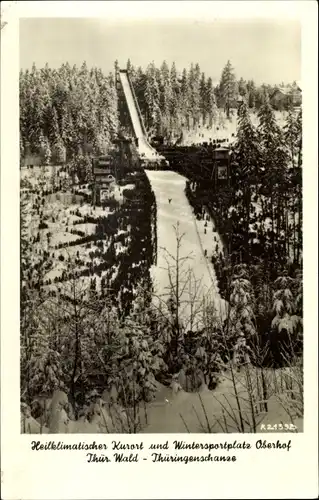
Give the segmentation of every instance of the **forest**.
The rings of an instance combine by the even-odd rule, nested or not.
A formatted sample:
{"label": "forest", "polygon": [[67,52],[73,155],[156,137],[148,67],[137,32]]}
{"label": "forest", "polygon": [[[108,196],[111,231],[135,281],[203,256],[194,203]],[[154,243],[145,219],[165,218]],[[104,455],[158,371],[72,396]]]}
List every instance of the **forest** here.
{"label": "forest", "polygon": [[[80,68],[65,63],[59,69],[51,69],[48,65],[38,70],[34,64],[31,70],[20,71],[20,148],[21,160],[28,153],[42,153],[45,164],[49,164],[52,158],[56,163],[67,154],[68,162],[91,153],[98,154],[105,152],[115,137],[118,129],[117,95],[115,85],[115,70],[119,67],[116,60],[114,71],[105,76],[100,68],[88,68],[85,61]],[[207,77],[198,64],[193,64],[187,69],[177,70],[174,62],[170,68],[165,60],[158,68],[152,61],[144,71],[141,67],[135,68],[128,59],[127,65],[147,130],[168,136],[178,134],[185,128],[195,127],[200,123],[211,125],[219,110],[223,109],[228,117],[233,108],[238,108],[238,100],[241,96],[246,100],[248,108],[252,110],[259,110],[266,92],[269,96],[277,86],[265,85],[257,86],[253,80],[236,79],[235,71],[230,62],[225,65],[219,82],[215,87],[211,77]]]}
{"label": "forest", "polygon": [[[198,220],[207,213],[214,219],[225,244],[223,251],[213,261],[221,294],[229,305],[226,320],[220,321],[208,305],[202,305],[203,323],[200,331],[186,331],[181,320],[179,291],[182,281],[178,250],[181,239],[176,235],[176,255],[172,256],[167,270],[174,268],[169,299],[163,308],[153,307],[150,269],[156,260],[156,205],[153,192],[145,174],[134,170],[124,175],[136,177],[134,190],[125,192],[125,203],[109,202],[114,212],[104,216],[81,216],[78,223],[95,222],[95,233],[88,237],[73,225],[74,244],[89,245],[104,239],[112,225],[112,244],[106,252],[101,248],[95,256],[103,259],[104,263],[79,273],[80,256],[69,262],[69,274],[55,281],[58,292],[52,294],[44,277],[48,270],[48,255],[44,254],[37,266],[33,264],[31,240],[27,228],[27,200],[21,202],[21,400],[25,417],[41,431],[47,426],[53,431],[41,401],[50,398],[54,391],[65,391],[71,403],[63,407],[72,422],[83,418],[93,423],[98,399],[106,392],[110,413],[125,411],[125,419],[120,421],[121,432],[139,432],[141,428],[141,407],[154,399],[159,386],[168,386],[177,381],[190,392],[198,391],[203,384],[211,391],[218,386],[224,372],[229,372],[235,392],[236,415],[220,425],[226,433],[235,418],[237,430],[255,432],[260,412],[267,413],[267,401],[272,394],[278,394],[269,380],[269,370],[284,369],[289,400],[283,403],[292,420],[303,416],[302,351],[302,113],[288,103],[284,128],[278,125],[269,99],[274,87],[236,78],[234,70],[228,60],[217,85],[194,64],[180,71],[165,62],[158,68],[151,62],[145,70],[133,67],[129,60],[127,64],[147,130],[151,133],[175,138],[184,130],[212,124],[220,112],[230,121],[234,113],[238,114],[238,128],[231,150],[231,183],[217,191],[196,169],[187,173],[186,195]],[[65,164],[73,184],[75,174],[83,182],[92,182],[90,157],[114,150],[113,141],[120,130],[114,72],[104,75],[99,68],[90,68],[84,63],[80,68],[66,64],[57,69],[33,67],[20,73],[20,151],[21,165],[27,156],[40,155],[44,165]],[[248,423],[244,421],[237,390],[239,371],[244,376],[249,412]],[[132,226],[128,255],[114,255],[114,242],[127,238],[119,233],[128,225]],[[105,270],[109,271],[98,292],[94,276]],[[83,289],[78,279],[82,272],[91,277],[90,285]],[[48,194],[39,189],[39,199],[43,205]],[[251,112],[258,114],[258,126],[252,123]],[[115,266],[117,270],[115,281],[110,281]],[[264,401],[257,411],[255,401]],[[108,427],[117,428],[113,420]]]}

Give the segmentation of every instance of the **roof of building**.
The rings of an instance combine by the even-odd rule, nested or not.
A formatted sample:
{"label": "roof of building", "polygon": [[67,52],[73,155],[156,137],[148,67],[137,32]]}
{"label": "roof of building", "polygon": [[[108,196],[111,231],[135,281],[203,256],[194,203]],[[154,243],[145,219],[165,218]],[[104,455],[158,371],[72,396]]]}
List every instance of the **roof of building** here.
{"label": "roof of building", "polygon": [[291,87],[293,86],[287,87],[277,87],[273,92],[271,96],[272,97],[278,93],[288,96],[294,94],[292,95],[300,94],[301,92],[301,90],[299,86],[298,85],[295,87]]}

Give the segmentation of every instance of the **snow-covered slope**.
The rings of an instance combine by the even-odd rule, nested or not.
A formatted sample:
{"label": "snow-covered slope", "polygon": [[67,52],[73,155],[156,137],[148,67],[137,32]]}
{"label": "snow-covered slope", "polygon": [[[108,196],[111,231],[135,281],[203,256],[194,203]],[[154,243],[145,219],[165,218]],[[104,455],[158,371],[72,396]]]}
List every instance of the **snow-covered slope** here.
{"label": "snow-covered slope", "polygon": [[[156,292],[161,298],[160,302],[167,301],[169,297],[170,282],[168,267],[171,266],[172,281],[176,281],[175,263],[171,256],[176,257],[177,248],[176,235],[174,228],[178,226],[179,235],[183,235],[179,254],[180,266],[181,315],[186,327],[190,327],[190,318],[194,313],[196,308],[200,308],[204,297],[214,305],[218,316],[224,316],[226,304],[219,294],[214,267],[205,255],[195,217],[184,192],[186,180],[184,176],[171,171],[152,171],[148,170],[147,174],[156,197],[157,207],[157,220],[158,254],[157,266],[152,269]],[[186,275],[189,268],[192,272],[191,282]],[[199,314],[196,322],[199,328],[200,324]]]}

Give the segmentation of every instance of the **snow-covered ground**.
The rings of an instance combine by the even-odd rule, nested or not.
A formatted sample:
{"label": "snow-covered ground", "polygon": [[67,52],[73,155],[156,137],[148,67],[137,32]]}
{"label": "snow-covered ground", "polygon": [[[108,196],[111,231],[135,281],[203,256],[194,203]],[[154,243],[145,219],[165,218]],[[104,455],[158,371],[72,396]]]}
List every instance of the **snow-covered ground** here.
{"label": "snow-covered ground", "polygon": [[[239,413],[235,395],[235,388],[231,378],[231,373],[225,373],[216,389],[212,392],[204,386],[200,389],[200,398],[197,392],[190,393],[180,389],[175,395],[171,388],[160,386],[154,400],[146,404],[147,418],[147,423],[143,426],[142,433],[199,433],[208,432],[208,424],[212,433],[229,433],[239,433],[239,428],[234,421],[239,422]],[[291,407],[294,403],[280,387],[280,381],[290,369],[284,368],[275,370],[264,370],[264,376],[266,380],[268,391],[268,411],[264,412],[257,403],[255,407],[255,417],[257,425],[256,432],[267,432],[265,426],[269,425],[278,427],[281,423],[286,430],[292,419],[287,413],[295,414]],[[235,384],[244,420],[245,433],[251,432],[252,414],[249,402],[248,379],[243,370],[239,373],[235,372]],[[296,427],[295,432],[303,432],[303,418],[299,416],[293,416],[293,423]],[[256,369],[251,368],[249,375],[256,385]],[[288,379],[295,380],[295,368],[292,368],[292,372]],[[255,384],[254,389],[250,394],[257,398]],[[274,379],[277,379],[277,390],[274,389]]]}
{"label": "snow-covered ground", "polygon": [[[298,386],[300,372],[298,367],[285,368],[276,370],[264,369],[263,374],[267,389],[267,412],[259,399],[257,384],[261,376],[260,370],[251,367],[247,372],[244,370],[234,373],[234,383],[230,372],[225,372],[221,377],[220,383],[214,391],[208,390],[207,386],[203,385],[198,392],[186,392],[175,383],[175,387],[167,387],[157,382],[157,390],[154,398],[151,402],[143,403],[137,409],[141,428],[138,433],[220,433],[238,433],[240,428],[240,414],[243,418],[244,433],[252,433],[254,428],[253,415],[256,423],[256,433],[269,432],[266,427],[270,424],[273,433],[280,431],[280,426],[287,432],[303,432],[303,418],[300,413],[301,405],[301,397]],[[54,428],[54,433],[120,433],[127,432],[128,426],[120,423],[119,418],[121,414],[124,423],[127,412],[119,405],[109,406],[102,401],[110,401],[106,390],[103,396],[94,407],[94,415],[90,422],[83,417],[76,421],[65,417],[64,410],[55,413],[55,418],[58,425]],[[40,419],[35,420],[29,417],[24,423],[22,416],[21,421],[21,432],[37,434],[41,433],[46,434],[52,431],[46,425],[40,429]],[[285,379],[288,383],[292,381],[297,399],[291,399],[290,391],[285,390]],[[250,404],[250,396],[255,400],[253,414]],[[239,410],[236,397],[241,405]],[[48,399],[48,405],[53,400]]]}
{"label": "snow-covered ground", "polygon": [[[184,131],[183,138],[183,145],[199,144],[205,142],[209,142],[215,140],[219,140],[226,141],[230,144],[234,141],[238,126],[238,121],[237,110],[233,110],[233,115],[227,120],[224,111],[219,110],[218,114],[215,121],[211,127],[205,125],[201,125],[196,128],[196,130]],[[284,126],[287,114],[286,112],[274,111],[277,122],[280,127]],[[257,128],[259,121],[257,114],[258,113],[250,112],[250,117],[253,125]]]}
{"label": "snow-covered ground", "polygon": [[[158,254],[157,265],[152,268],[152,274],[154,282],[155,293],[160,296],[162,301],[168,300],[170,285],[168,266],[172,266],[172,272],[173,282],[175,278],[175,262],[169,255],[176,257],[177,247],[176,234],[174,228],[179,224],[179,234],[183,236],[179,255],[181,268],[180,275],[181,304],[180,308],[182,320],[186,323],[185,327],[190,327],[190,319],[197,305],[200,309],[204,296],[214,306],[218,315],[223,317],[225,313],[225,301],[220,298],[214,269],[208,258],[204,254],[203,244],[200,238],[200,233],[203,229],[198,227],[191,207],[184,192],[186,180],[185,176],[169,171],[148,171],[147,174],[156,197],[157,207],[157,222]],[[191,284],[189,280],[185,287],[187,268],[192,271]],[[193,326],[198,322],[200,326],[200,321],[198,317]],[[195,288],[197,288],[197,292],[194,298]]]}

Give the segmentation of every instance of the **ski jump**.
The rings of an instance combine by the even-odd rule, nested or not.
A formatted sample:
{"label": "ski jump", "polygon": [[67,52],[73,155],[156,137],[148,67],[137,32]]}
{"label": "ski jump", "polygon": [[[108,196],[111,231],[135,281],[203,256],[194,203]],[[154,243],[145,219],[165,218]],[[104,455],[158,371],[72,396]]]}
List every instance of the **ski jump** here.
{"label": "ski jump", "polygon": [[128,109],[132,124],[134,134],[139,155],[145,168],[156,168],[162,166],[160,165],[168,166],[168,163],[164,156],[160,155],[150,144],[147,138],[147,134],[144,126],[142,117],[131,81],[127,70],[119,70],[119,78],[124,94]]}

